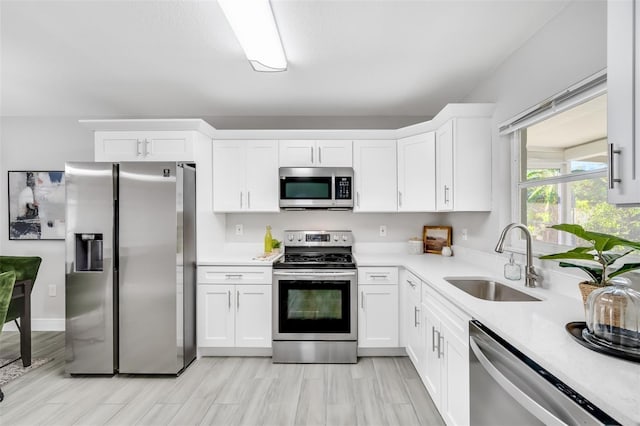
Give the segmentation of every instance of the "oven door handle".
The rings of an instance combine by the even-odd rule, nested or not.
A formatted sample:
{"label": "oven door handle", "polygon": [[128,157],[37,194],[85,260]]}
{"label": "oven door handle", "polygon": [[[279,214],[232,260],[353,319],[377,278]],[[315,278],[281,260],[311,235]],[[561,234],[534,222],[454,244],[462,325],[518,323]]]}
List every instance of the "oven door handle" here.
{"label": "oven door handle", "polygon": [[[567,424],[551,413],[525,393],[498,370],[484,354],[473,336],[470,336],[469,342],[471,351],[473,352],[480,364],[484,369],[494,380],[499,386],[503,389],[520,405],[539,420],[547,425],[565,425]],[[523,368],[529,368],[528,366],[523,363]]]}
{"label": "oven door handle", "polygon": [[355,276],[357,272],[353,271],[354,272],[273,272],[273,276],[291,277],[312,278],[323,279],[337,277],[346,277]]}

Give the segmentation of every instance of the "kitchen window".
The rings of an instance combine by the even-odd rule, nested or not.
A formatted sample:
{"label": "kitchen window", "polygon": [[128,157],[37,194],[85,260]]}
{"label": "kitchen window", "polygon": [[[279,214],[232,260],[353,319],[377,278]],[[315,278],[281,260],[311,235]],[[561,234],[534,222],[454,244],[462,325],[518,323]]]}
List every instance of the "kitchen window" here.
{"label": "kitchen window", "polygon": [[552,250],[551,245],[565,245],[574,246],[579,244],[572,235],[550,229],[550,225],[561,223],[574,223],[590,230],[614,234],[632,240],[640,240],[640,208],[623,208],[607,203],[607,111],[606,74],[601,74],[550,99],[501,128],[501,134],[511,134],[513,143],[512,170],[513,188],[512,201],[514,221],[526,224],[536,242],[537,251]]}

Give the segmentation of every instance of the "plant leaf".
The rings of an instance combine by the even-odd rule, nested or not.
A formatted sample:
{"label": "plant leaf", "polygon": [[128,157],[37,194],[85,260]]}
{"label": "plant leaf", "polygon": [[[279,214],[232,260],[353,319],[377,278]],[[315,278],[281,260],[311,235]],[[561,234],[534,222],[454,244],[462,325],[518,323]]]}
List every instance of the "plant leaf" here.
{"label": "plant leaf", "polygon": [[550,228],[569,233],[575,235],[580,238],[591,243],[596,251],[607,251],[612,249],[617,246],[621,246],[638,250],[640,250],[640,243],[597,232],[587,231],[579,225],[571,224],[560,224],[551,226]]}
{"label": "plant leaf", "polygon": [[588,253],[592,249],[588,247],[577,247],[573,249],[566,252],[546,255],[538,257],[541,259],[570,259],[581,260],[594,261],[594,255]]}
{"label": "plant leaf", "polygon": [[621,266],[621,267],[610,273],[609,274],[609,278],[613,278],[614,277],[640,268],[640,263],[626,263]]}
{"label": "plant leaf", "polygon": [[601,268],[597,268],[591,267],[584,265],[575,264],[566,262],[560,262],[559,265],[561,267],[574,267],[580,269],[590,276],[593,282],[598,283],[602,281],[603,272]]}

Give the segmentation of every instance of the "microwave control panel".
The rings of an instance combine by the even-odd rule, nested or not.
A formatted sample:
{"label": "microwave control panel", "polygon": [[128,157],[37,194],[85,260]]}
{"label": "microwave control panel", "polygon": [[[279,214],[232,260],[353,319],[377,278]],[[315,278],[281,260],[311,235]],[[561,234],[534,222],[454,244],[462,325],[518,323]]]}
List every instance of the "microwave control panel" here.
{"label": "microwave control panel", "polygon": [[352,197],[352,177],[348,176],[335,176],[335,200],[350,200]]}

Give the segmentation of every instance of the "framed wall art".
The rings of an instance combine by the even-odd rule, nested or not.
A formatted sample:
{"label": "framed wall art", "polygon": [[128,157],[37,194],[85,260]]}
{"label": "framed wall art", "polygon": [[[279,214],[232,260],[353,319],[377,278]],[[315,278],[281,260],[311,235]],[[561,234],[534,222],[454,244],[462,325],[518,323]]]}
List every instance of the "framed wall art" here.
{"label": "framed wall art", "polygon": [[450,248],[451,244],[452,227],[448,226],[424,226],[423,231],[423,235],[424,253],[431,253],[442,254],[442,248],[446,246]]}
{"label": "framed wall art", "polygon": [[65,238],[65,184],[63,171],[8,171],[9,240],[57,240]]}

